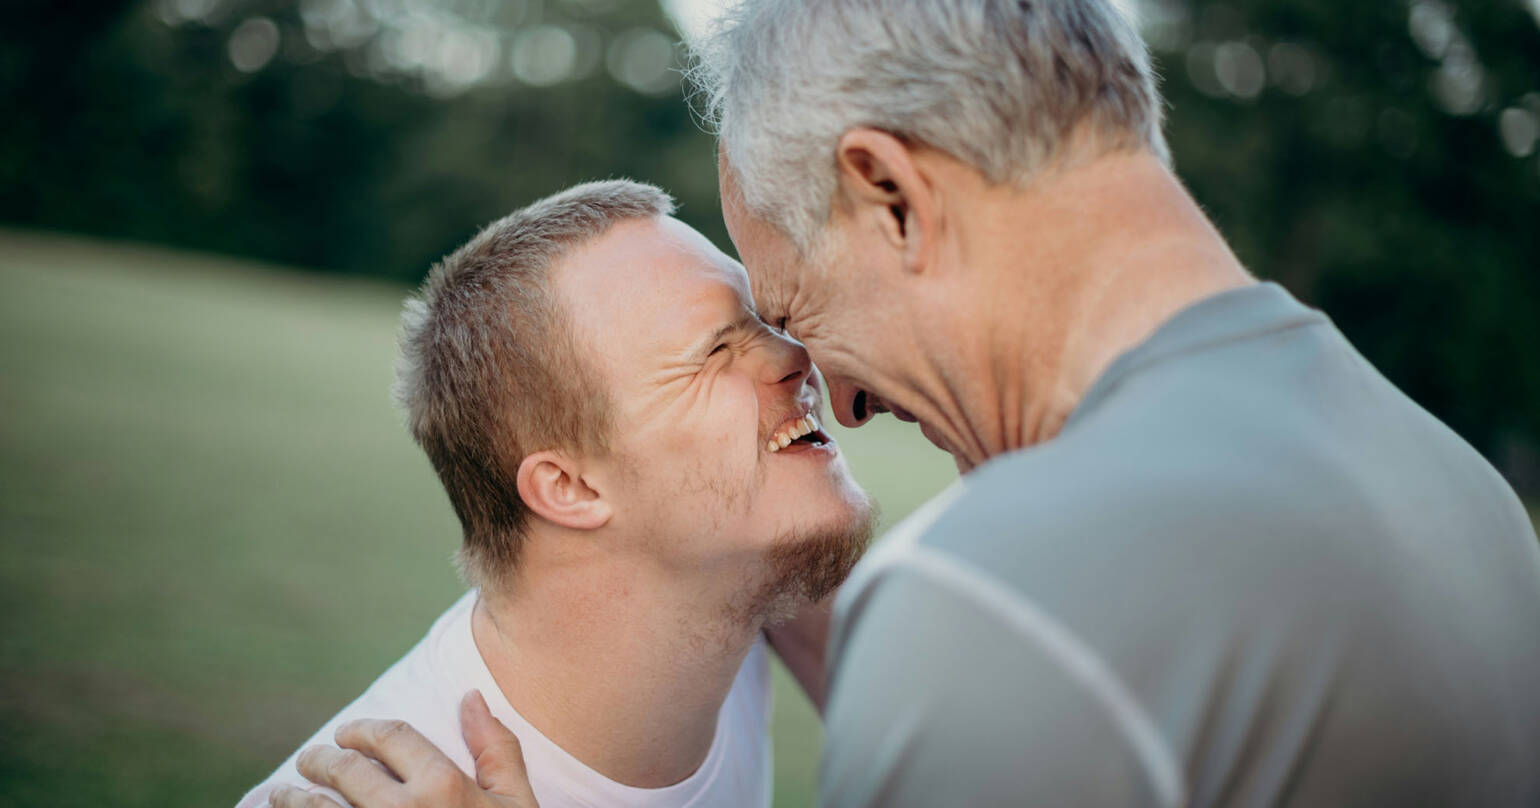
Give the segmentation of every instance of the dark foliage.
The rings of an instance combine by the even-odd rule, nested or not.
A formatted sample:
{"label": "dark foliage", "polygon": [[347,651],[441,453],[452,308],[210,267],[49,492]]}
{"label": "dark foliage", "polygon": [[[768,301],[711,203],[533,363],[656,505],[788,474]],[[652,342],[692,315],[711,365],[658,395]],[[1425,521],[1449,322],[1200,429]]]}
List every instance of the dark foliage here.
{"label": "dark foliage", "polygon": [[[347,0],[120,0],[116,2],[12,4],[0,28],[0,189],[0,221],[182,245],[316,268],[412,281],[482,223],[576,180],[624,175],[659,183],[680,197],[683,218],[726,245],[716,209],[713,143],[692,122],[677,85],[639,93],[606,73],[603,49],[639,26],[671,31],[653,0],[541,0],[441,3],[506,42],[536,24],[569,26],[594,40],[571,79],[540,88],[511,80],[502,61],[477,85],[446,91],[421,75],[380,69],[367,34],[345,45],[315,45],[306,14],[352,6]],[[1143,15],[1164,76],[1177,168],[1249,266],[1326,310],[1379,368],[1505,468],[1524,489],[1540,491],[1540,363],[1532,354],[1540,344],[1540,160],[1525,127],[1540,121],[1540,26],[1528,0],[1344,3],[1333,0],[1261,0],[1243,4],[1146,0]],[[281,45],[252,73],[233,67],[230,49],[237,26],[257,15],[271,22]]]}

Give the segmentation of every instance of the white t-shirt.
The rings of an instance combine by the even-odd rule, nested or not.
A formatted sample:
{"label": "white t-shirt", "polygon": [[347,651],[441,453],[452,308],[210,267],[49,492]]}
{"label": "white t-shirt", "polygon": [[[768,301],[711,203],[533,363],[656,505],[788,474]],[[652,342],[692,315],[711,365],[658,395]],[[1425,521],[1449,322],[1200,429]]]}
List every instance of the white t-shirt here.
{"label": "white t-shirt", "polygon": [[[772,759],[768,728],[772,700],[766,647],[762,636],[751,648],[720,710],[714,739],[705,762],[693,775],[674,785],[656,789],[630,787],[604,777],[545,737],[516,712],[501,692],[475,645],[470,624],[477,593],[473,589],[443,614],[420,642],[303,745],[334,744],[334,732],[341,723],[358,718],[405,719],[474,779],[474,762],[464,742],[459,723],[459,702],[468,690],[480,689],[494,715],[520,739],[533,790],[542,808],[716,808],[769,808],[772,789]],[[296,770],[297,751],[266,780],[246,794],[237,808],[262,808],[277,785],[290,784],[321,792],[346,805],[340,794],[311,785]]]}

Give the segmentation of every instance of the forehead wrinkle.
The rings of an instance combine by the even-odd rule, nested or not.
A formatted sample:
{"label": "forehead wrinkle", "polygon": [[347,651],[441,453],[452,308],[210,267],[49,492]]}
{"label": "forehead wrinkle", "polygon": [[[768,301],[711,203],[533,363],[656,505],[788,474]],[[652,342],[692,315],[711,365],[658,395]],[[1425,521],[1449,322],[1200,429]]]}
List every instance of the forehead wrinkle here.
{"label": "forehead wrinkle", "polygon": [[802,319],[810,316],[809,306],[805,305],[808,297],[807,284],[803,283],[793,283],[790,288],[786,303],[786,316],[793,320]]}
{"label": "forehead wrinkle", "polygon": [[761,274],[751,275],[751,293],[755,318],[766,323],[773,323],[774,319],[784,315],[784,307],[780,304],[781,299]]}
{"label": "forehead wrinkle", "polygon": [[750,297],[761,311],[774,302],[767,273],[763,271],[747,272],[749,281]]}

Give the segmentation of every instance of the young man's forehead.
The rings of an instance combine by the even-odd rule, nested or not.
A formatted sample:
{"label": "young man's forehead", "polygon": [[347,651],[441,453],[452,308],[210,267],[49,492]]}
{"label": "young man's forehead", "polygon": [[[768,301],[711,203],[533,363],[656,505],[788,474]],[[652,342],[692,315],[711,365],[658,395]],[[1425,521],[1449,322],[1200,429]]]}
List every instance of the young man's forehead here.
{"label": "young man's forehead", "polygon": [[578,259],[583,263],[569,280],[576,287],[570,301],[596,349],[623,374],[651,376],[650,368],[688,361],[701,342],[717,331],[757,322],[747,277],[741,265],[713,247],[708,240],[681,222],[660,217],[652,222],[613,230],[605,244],[595,246]]}
{"label": "young man's forehead", "polygon": [[673,333],[677,339],[686,343],[683,347],[690,347],[712,335],[725,338],[758,325],[758,317],[745,280],[740,273],[737,277],[724,273],[704,273],[693,294],[686,300],[681,300],[677,310],[679,326]]}
{"label": "young man's forehead", "polygon": [[623,290],[636,294],[641,286],[666,287],[698,286],[703,282],[725,283],[747,293],[748,283],[742,266],[722,252],[694,229],[672,217],[628,221],[617,224],[602,236],[577,248],[562,262],[577,290],[604,293]]}

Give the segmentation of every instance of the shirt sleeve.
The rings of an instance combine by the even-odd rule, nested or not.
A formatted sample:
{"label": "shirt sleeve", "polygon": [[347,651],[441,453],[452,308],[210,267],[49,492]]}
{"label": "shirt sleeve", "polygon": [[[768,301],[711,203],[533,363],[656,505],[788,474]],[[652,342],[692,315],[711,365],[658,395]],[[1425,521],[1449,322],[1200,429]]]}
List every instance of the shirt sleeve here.
{"label": "shirt sleeve", "polygon": [[869,582],[845,608],[835,634],[820,802],[827,808],[1041,805],[1048,806],[1153,806],[1169,804],[1116,709],[1054,644],[1039,642],[986,599],[910,565],[894,565]]}

